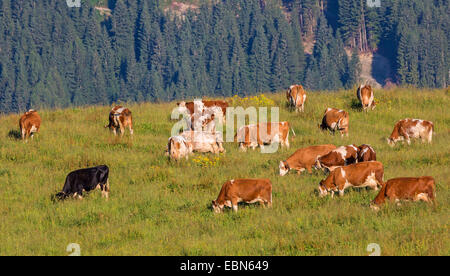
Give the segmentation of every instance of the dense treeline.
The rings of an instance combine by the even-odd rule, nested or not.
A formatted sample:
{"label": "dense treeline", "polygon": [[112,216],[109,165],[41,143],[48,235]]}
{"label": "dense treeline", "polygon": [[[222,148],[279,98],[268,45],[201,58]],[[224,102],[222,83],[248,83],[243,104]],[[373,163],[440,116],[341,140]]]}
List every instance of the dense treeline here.
{"label": "dense treeline", "polygon": [[[191,98],[204,95],[217,96],[245,95],[263,91],[275,91],[296,83],[303,83],[310,89],[337,89],[354,85],[360,73],[358,53],[377,50],[391,59],[397,83],[434,87],[445,87],[448,83],[449,61],[449,0],[382,0],[382,8],[368,8],[365,0],[286,0],[282,1],[244,0],[209,1],[181,16],[163,10],[157,0],[112,0],[107,3],[112,11],[111,15],[100,15],[90,1],[83,1],[82,8],[69,8],[63,0],[0,0],[0,112],[22,111],[29,108],[50,107],[65,107],[71,105],[104,104],[120,101],[163,101],[181,98]],[[316,41],[311,54],[305,54],[303,41]],[[344,49],[354,50],[349,58]]]}

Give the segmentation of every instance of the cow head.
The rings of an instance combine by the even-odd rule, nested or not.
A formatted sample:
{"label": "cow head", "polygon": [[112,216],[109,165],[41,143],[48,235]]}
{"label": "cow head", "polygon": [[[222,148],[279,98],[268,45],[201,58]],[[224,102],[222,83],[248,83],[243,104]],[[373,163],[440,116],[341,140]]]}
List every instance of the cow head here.
{"label": "cow head", "polygon": [[280,176],[285,176],[290,170],[289,163],[288,165],[287,161],[280,161],[279,167],[280,171]]}
{"label": "cow head", "polygon": [[67,199],[68,197],[68,195],[64,192],[60,192],[52,196],[52,198],[51,198],[53,202],[57,201],[61,201]]}
{"label": "cow head", "polygon": [[320,158],[317,158],[314,167],[315,165],[315,168],[319,170],[323,168],[321,163],[319,159]]}
{"label": "cow head", "polygon": [[319,195],[320,197],[324,197],[328,195],[328,192],[330,192],[333,198],[334,192],[338,192],[338,188],[333,184],[330,175],[327,179],[320,181],[318,189],[319,191]]}
{"label": "cow head", "polygon": [[373,211],[378,212],[380,210],[380,206],[373,201],[370,203],[370,207]]}
{"label": "cow head", "polygon": [[320,170],[321,170],[326,174],[332,171],[331,170],[330,168],[326,166],[319,160],[320,156],[316,159],[316,161],[314,165],[315,169]]}
{"label": "cow head", "polygon": [[215,213],[219,213],[223,212],[224,206],[224,205],[217,204],[219,203],[215,200],[213,200],[212,203],[212,208]]}
{"label": "cow head", "polygon": [[396,143],[396,139],[392,138],[387,138],[387,142],[389,146],[394,147]]}

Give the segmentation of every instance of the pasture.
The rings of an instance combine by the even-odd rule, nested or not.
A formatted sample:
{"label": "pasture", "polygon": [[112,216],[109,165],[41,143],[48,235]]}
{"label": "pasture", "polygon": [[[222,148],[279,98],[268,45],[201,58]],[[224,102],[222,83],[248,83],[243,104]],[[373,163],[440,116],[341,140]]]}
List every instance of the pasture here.
{"label": "pasture", "polygon": [[[267,95],[280,109],[280,120],[290,122],[298,136],[291,138],[291,148],[279,150],[276,154],[260,154],[259,150],[241,153],[236,143],[225,143],[226,153],[218,156],[197,154],[188,161],[169,162],[163,153],[174,122],[168,119],[175,103],[127,105],[133,113],[135,135],[131,138],[127,131],[123,138],[115,138],[105,127],[110,107],[101,106],[48,111],[38,110],[42,118],[41,130],[34,140],[24,143],[17,139],[19,115],[0,116],[0,255],[68,255],[66,248],[69,243],[80,243],[82,255],[368,255],[366,248],[369,243],[380,244],[382,255],[449,255],[450,151],[450,96],[448,90],[429,90],[400,89],[385,91],[375,89],[375,97],[378,104],[375,110],[365,114],[357,106],[356,89],[351,91],[309,93],[304,115],[287,111],[285,92]],[[424,203],[387,204],[377,214],[368,207],[378,192],[364,189],[359,190],[349,189],[343,198],[319,198],[317,192],[318,182],[326,176],[321,172],[297,174],[293,172],[284,177],[279,176],[278,163],[292,154],[297,148],[331,142],[337,146],[352,144],[371,144],[377,152],[377,159],[385,165],[385,180],[396,177],[430,175],[436,179],[437,203],[434,207]],[[257,205],[241,205],[237,214],[227,210],[224,214],[214,214],[210,207],[224,182],[234,178],[270,178],[273,184],[273,209],[263,209]],[[51,196],[61,190],[67,174],[73,170],[104,164],[109,165],[111,190],[109,202],[102,199],[99,191],[92,192],[82,200],[69,200],[58,203],[52,202]],[[396,122],[408,117],[430,120],[435,123],[435,134],[432,145],[415,142],[410,146],[400,145],[392,148],[385,142]],[[350,113],[349,137],[334,136],[317,128],[326,107],[342,108]]]}

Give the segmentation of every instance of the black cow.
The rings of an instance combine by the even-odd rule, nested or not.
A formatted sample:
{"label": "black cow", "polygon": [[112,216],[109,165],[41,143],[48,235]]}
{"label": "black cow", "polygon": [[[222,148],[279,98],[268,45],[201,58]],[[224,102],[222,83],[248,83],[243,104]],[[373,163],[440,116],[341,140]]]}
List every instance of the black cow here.
{"label": "black cow", "polygon": [[88,192],[100,188],[102,192],[102,197],[109,198],[109,168],[105,165],[90,168],[77,170],[69,173],[64,184],[63,191],[57,194],[56,198],[60,200],[64,200],[70,196],[77,197],[82,200],[83,192]]}

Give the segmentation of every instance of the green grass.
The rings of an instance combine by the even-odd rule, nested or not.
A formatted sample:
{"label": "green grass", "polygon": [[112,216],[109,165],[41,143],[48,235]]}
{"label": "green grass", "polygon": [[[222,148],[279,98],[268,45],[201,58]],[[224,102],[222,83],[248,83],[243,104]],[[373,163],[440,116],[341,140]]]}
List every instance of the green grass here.
{"label": "green grass", "polygon": [[[32,142],[24,143],[13,137],[18,128],[19,115],[0,116],[0,217],[0,255],[67,255],[66,248],[69,243],[80,243],[82,255],[368,255],[366,248],[369,243],[379,243],[383,255],[450,255],[449,226],[450,101],[449,92],[441,90],[429,91],[400,89],[391,91],[376,91],[376,99],[380,102],[375,111],[365,114],[354,107],[355,91],[342,91],[334,93],[309,93],[305,114],[290,113],[286,110],[284,92],[269,96],[281,109],[280,119],[290,121],[298,135],[291,140],[291,149],[267,155],[256,152],[240,153],[234,143],[226,144],[227,153],[220,156],[217,167],[201,168],[192,160],[175,164],[167,161],[164,152],[173,122],[167,120],[174,103],[128,105],[134,115],[135,137],[114,138],[105,128],[110,107],[92,107],[40,112],[43,122],[40,132]],[[376,149],[378,158],[385,166],[385,180],[396,177],[430,175],[435,177],[437,185],[437,206],[430,206],[424,203],[406,203],[401,206],[387,205],[378,214],[370,210],[369,203],[377,194],[370,190],[348,190],[343,198],[318,198],[316,191],[319,181],[325,177],[322,173],[297,175],[292,173],[284,177],[278,176],[278,163],[299,148],[322,143],[332,143],[339,145],[368,143]],[[256,205],[241,205],[238,213],[213,214],[209,203],[216,198],[223,183],[231,178],[252,177],[270,178],[273,183],[273,209],[263,209]],[[61,203],[53,203],[50,196],[62,188],[66,175],[72,170],[106,163],[110,167],[111,197],[109,201],[102,200],[100,192],[92,192],[83,201],[71,200]],[[418,143],[390,148],[385,141],[396,121],[408,117],[426,119],[435,122],[436,132],[432,145]],[[342,108],[350,112],[350,136],[344,139],[319,131],[317,126],[326,107]]]}

